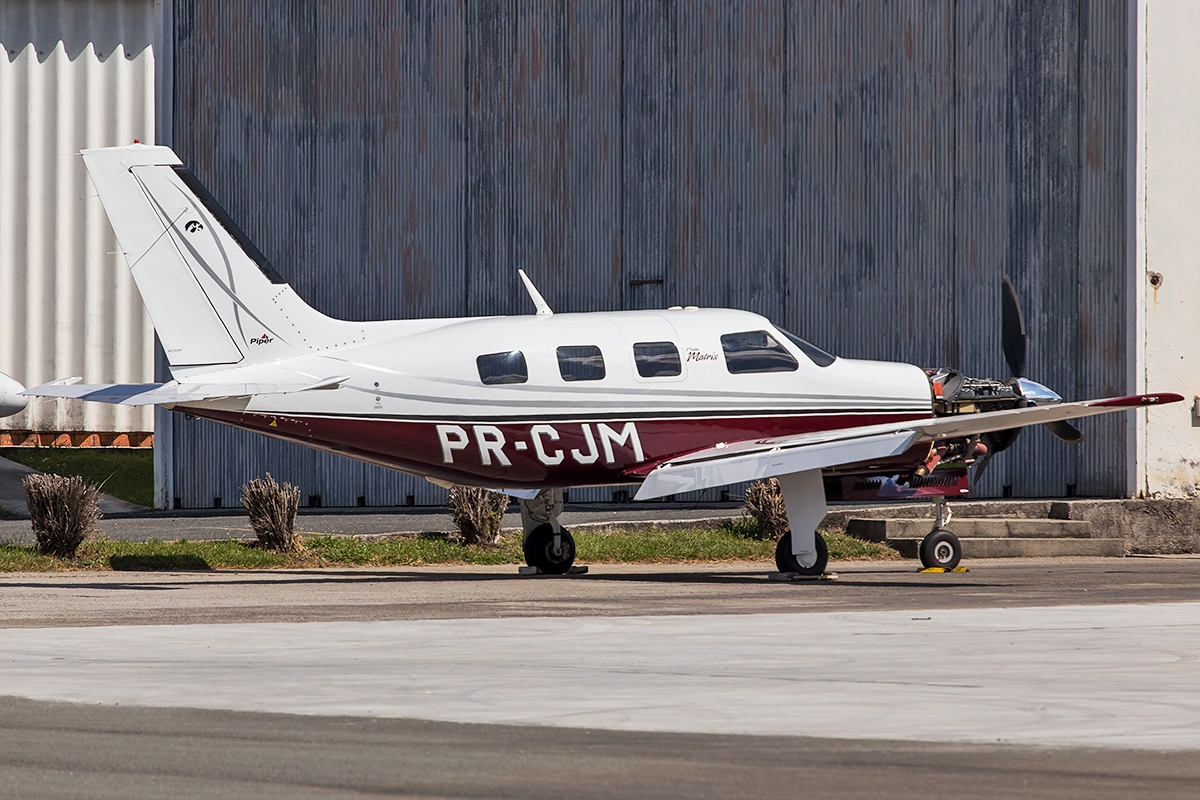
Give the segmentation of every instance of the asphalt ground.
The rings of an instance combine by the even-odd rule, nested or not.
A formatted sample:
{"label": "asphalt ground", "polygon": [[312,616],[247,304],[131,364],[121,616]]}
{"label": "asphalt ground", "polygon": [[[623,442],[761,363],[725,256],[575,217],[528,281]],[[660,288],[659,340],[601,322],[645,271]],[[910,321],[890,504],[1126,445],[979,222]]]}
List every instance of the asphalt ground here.
{"label": "asphalt ground", "polygon": [[[684,797],[1194,797],[1200,794],[1200,695],[1200,558],[1042,559],[975,562],[967,574],[919,574],[913,564],[835,564],[838,580],[797,584],[768,581],[769,565],[599,566],[577,578],[520,578],[511,567],[184,573],[46,573],[0,575],[0,695],[0,744],[0,797],[79,797]],[[1005,742],[980,741],[994,730]]]}
{"label": "asphalt ground", "polygon": [[577,577],[522,577],[515,566],[440,566],[413,568],[178,572],[69,572],[0,574],[0,628],[114,625],[197,624],[462,619],[532,617],[737,614],[1034,607],[1044,606],[1200,602],[1200,556],[1171,557],[996,559],[968,562],[970,572],[946,574],[917,573],[917,562],[832,562],[837,580],[808,583],[781,583],[767,579],[774,566],[766,563],[666,565],[591,565],[589,574]]}

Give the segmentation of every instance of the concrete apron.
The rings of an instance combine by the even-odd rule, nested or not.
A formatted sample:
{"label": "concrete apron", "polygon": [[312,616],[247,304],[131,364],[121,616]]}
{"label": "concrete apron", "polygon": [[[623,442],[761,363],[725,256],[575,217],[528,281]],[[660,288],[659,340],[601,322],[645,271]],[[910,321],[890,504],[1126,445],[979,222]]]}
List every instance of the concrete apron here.
{"label": "concrete apron", "polygon": [[0,680],[5,693],[39,700],[332,715],[398,717],[474,723],[524,724],[626,730],[1160,749],[1200,749],[1200,691],[1195,666],[1200,655],[1200,603],[1071,607],[954,609],[677,616],[468,619],[234,624],[146,625],[0,630]]}

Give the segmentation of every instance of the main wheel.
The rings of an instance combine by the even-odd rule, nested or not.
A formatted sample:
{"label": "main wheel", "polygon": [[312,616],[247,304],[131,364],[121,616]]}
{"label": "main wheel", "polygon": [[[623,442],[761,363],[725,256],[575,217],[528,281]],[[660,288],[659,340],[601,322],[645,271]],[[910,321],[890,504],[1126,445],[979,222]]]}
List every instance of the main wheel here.
{"label": "main wheel", "polygon": [[962,555],[962,547],[959,538],[948,530],[940,529],[932,532],[923,539],[920,545],[919,552],[921,563],[926,568],[941,568],[948,571],[953,569],[958,565]]}
{"label": "main wheel", "polygon": [[539,526],[529,533],[523,544],[523,552],[527,564],[547,574],[565,574],[573,563],[575,556],[575,542],[566,528],[560,528],[560,533],[556,535],[551,524],[547,523]]}
{"label": "main wheel", "polygon": [[779,571],[783,573],[795,573],[808,576],[819,576],[824,574],[828,561],[828,551],[826,543],[819,532],[815,534],[815,543],[817,558],[814,564],[808,567],[802,566],[792,551],[791,531],[781,537],[777,544],[775,555],[776,564]]}

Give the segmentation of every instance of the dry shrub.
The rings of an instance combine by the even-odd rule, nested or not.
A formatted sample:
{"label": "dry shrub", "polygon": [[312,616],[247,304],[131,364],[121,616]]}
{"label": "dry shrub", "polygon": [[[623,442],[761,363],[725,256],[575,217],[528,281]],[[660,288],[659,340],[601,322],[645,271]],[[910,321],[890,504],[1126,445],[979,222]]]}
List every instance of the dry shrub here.
{"label": "dry shrub", "polygon": [[248,512],[251,526],[262,546],[279,552],[297,552],[303,549],[300,539],[295,532],[294,527],[299,505],[300,489],[286,482],[280,486],[268,472],[264,478],[256,478],[242,486],[242,504]]}
{"label": "dry shrub", "polygon": [[95,524],[101,517],[98,488],[78,478],[46,474],[31,474],[22,481],[39,553],[72,559],[83,539],[95,532]]}
{"label": "dry shrub", "polygon": [[764,537],[776,541],[789,531],[789,526],[779,481],[773,478],[763,481],[756,481],[747,488],[744,498],[744,510],[757,522]]}
{"label": "dry shrub", "polygon": [[463,543],[469,545],[493,545],[497,543],[500,535],[502,518],[510,500],[507,495],[479,488],[455,485],[450,490],[448,501],[451,511],[452,520],[459,529]]}

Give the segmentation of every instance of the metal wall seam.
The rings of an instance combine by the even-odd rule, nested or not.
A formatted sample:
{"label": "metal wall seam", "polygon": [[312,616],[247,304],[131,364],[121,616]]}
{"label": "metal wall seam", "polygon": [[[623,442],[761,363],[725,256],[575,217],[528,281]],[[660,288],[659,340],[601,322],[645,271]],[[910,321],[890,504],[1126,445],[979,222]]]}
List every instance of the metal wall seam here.
{"label": "metal wall seam", "polygon": [[[29,386],[73,375],[90,382],[146,382],[153,378],[153,332],[136,289],[78,154],[80,149],[154,140],[154,4],[149,0],[96,0],[65,4],[7,0],[0,4],[0,242],[0,369]],[[65,400],[37,399],[23,413],[0,420],[0,429],[46,432],[151,432],[152,411]]]}

